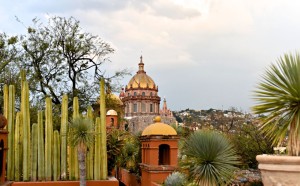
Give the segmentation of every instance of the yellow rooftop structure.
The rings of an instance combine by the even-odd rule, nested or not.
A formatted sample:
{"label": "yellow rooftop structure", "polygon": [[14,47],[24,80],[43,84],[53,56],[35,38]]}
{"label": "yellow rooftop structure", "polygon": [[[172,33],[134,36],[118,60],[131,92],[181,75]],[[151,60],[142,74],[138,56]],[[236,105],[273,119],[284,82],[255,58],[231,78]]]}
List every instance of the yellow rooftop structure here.
{"label": "yellow rooftop structure", "polygon": [[152,124],[145,128],[143,132],[142,131],[142,136],[157,135],[169,136],[170,135],[177,135],[177,133],[174,128],[167,124],[163,123],[161,123],[161,118],[160,116],[156,116],[154,120],[156,122]]}

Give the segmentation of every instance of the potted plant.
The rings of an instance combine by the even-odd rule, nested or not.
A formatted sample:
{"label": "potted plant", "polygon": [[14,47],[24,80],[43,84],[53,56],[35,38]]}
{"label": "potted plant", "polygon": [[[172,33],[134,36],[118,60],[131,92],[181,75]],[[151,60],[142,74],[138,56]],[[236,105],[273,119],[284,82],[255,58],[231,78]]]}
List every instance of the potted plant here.
{"label": "potted plant", "polygon": [[287,150],[288,156],[274,155],[259,155],[256,157],[259,163],[259,168],[262,174],[262,178],[264,185],[295,185],[300,183],[300,157],[298,157],[300,154],[300,57],[298,53],[294,54],[285,54],[277,60],[277,63],[271,65],[262,77],[262,81],[258,85],[254,93],[254,99],[258,102],[252,109],[254,113],[264,115],[262,121],[261,130],[273,138],[275,144],[279,144],[282,142],[287,140]]}

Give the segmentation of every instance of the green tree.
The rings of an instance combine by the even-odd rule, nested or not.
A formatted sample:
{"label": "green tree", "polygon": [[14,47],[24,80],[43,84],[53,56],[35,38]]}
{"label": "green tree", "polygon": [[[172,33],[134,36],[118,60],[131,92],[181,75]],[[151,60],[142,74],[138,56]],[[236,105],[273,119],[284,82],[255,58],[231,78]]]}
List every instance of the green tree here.
{"label": "green tree", "polygon": [[294,54],[285,54],[277,59],[277,63],[271,64],[262,77],[261,81],[258,85],[254,92],[254,98],[258,103],[252,108],[255,114],[264,114],[267,116],[263,119],[262,130],[272,138],[274,138],[275,143],[284,141],[288,134],[288,139],[287,150],[289,155],[298,156],[300,155],[300,88],[300,57],[298,52]]}
{"label": "green tree", "polygon": [[260,154],[269,154],[273,152],[272,139],[259,131],[259,129],[258,124],[253,123],[249,123],[247,124],[243,124],[239,130],[235,133],[230,135],[230,137],[236,149],[237,153],[241,158],[242,165],[250,168],[258,169],[257,168],[258,163],[256,160],[256,156]]}
{"label": "green tree", "polygon": [[87,147],[89,147],[93,145],[94,139],[93,121],[91,119],[87,118],[79,117],[75,117],[72,121],[69,126],[69,135],[70,142],[73,147],[77,146],[78,152],[78,160],[80,175],[80,186],[85,186],[86,184],[86,163],[85,163]]}
{"label": "green tree", "polygon": [[196,131],[187,138],[184,145],[182,153],[183,154],[181,163],[181,167],[184,171],[188,172],[188,176],[191,181],[194,181],[200,185],[209,186],[225,185],[229,183],[233,175],[233,172],[237,169],[236,167],[239,163],[238,157],[234,147],[226,137],[219,133],[212,131]]}
{"label": "green tree", "polygon": [[[51,96],[54,104],[60,104],[62,95],[66,93],[70,96],[69,105],[71,107],[73,97],[78,96],[81,100],[81,105],[84,109],[92,101],[96,101],[96,96],[95,92],[99,89],[98,80],[105,75],[105,71],[102,67],[103,63],[110,61],[109,56],[115,51],[108,43],[104,41],[98,36],[83,31],[78,20],[72,17],[68,18],[56,16],[48,18],[48,24],[44,25],[39,19],[33,19],[33,25],[27,28],[27,33],[22,40],[22,46],[24,53],[24,65],[28,72],[31,82],[31,89],[35,91],[41,96]],[[107,79],[112,79],[122,77],[128,70],[123,70],[117,72]]]}

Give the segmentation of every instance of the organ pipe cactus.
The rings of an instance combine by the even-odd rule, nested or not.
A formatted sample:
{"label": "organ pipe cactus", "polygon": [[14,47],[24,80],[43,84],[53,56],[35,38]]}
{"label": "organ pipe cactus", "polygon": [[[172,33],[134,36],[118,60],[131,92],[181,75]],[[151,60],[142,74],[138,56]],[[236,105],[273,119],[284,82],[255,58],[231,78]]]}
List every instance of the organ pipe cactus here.
{"label": "organ pipe cactus", "polygon": [[95,153],[94,158],[94,179],[96,180],[100,180],[100,165],[101,161],[100,152],[100,139],[101,141],[100,134],[100,126],[101,122],[100,121],[100,117],[97,117],[95,121],[95,142],[94,155]]}
{"label": "organ pipe cactus", "polygon": [[[71,165],[73,169],[71,169],[73,178],[76,180],[78,180],[79,173],[78,160],[77,147],[75,146],[76,147],[71,147],[71,153],[70,151],[71,159]],[[77,118],[78,116],[79,118],[79,104],[78,97],[74,97],[73,100],[73,119]]]}
{"label": "organ pipe cactus", "polygon": [[61,137],[61,179],[63,180],[67,180],[67,133],[68,127],[67,129],[68,119],[68,96],[65,94],[62,99],[61,114],[61,127],[60,131]]}
{"label": "organ pipe cactus", "polygon": [[59,133],[56,129],[53,134],[53,180],[56,181],[59,179],[59,164],[60,152],[59,147],[60,145],[59,140],[60,142],[59,137]]}
{"label": "organ pipe cactus", "polygon": [[101,120],[100,131],[100,155],[101,159],[100,166],[101,168],[100,173],[100,179],[102,180],[106,180],[107,178],[107,158],[106,139],[106,115],[105,96],[105,89],[104,87],[105,83],[103,78],[102,77],[100,84],[100,111],[101,117],[100,115]]}
{"label": "organ pipe cactus", "polygon": [[[94,176],[93,174],[94,158],[94,146],[92,145],[88,148],[87,155],[87,178],[88,180],[92,180]],[[92,121],[93,121],[93,111],[91,106],[88,106],[87,113],[87,118],[91,120]],[[92,122],[91,125],[92,125],[92,129],[94,130],[94,122]],[[95,140],[93,137],[93,145]]]}
{"label": "organ pipe cactus", "polygon": [[22,146],[21,148],[20,143],[21,143],[20,136],[20,122],[21,124],[20,117],[21,117],[20,112],[17,112],[16,116],[15,129],[14,149],[14,176],[15,174],[14,179],[16,181],[20,181],[21,167],[21,159],[22,161],[21,152],[20,154]]}
{"label": "organ pipe cactus", "polygon": [[3,114],[6,119],[8,118],[9,102],[9,89],[8,85],[5,84],[3,88],[3,97],[4,101]]}
{"label": "organ pipe cactus", "polygon": [[28,83],[29,82],[25,81],[22,83],[21,102],[21,108],[23,128],[23,181],[27,181],[29,180],[30,164],[30,122],[29,103],[29,92]]}
{"label": "organ pipe cactus", "polygon": [[10,85],[9,88],[9,100],[8,119],[8,133],[9,131],[8,138],[8,145],[10,148],[8,149],[7,166],[7,179],[9,180],[13,180],[14,176],[14,135],[14,128],[15,122],[14,124],[15,116],[15,89],[14,85]]}
{"label": "organ pipe cactus", "polygon": [[31,179],[32,181],[36,181],[37,179],[37,171],[38,155],[38,124],[34,123],[32,126],[32,139],[31,137],[32,145],[32,149],[31,154],[32,158],[30,159],[32,159],[31,164]]}
{"label": "organ pipe cactus", "polygon": [[44,132],[43,117],[43,113],[44,112],[40,111],[38,113],[38,180],[44,180],[45,176],[45,156],[44,149],[45,151],[44,144]]}
{"label": "organ pipe cactus", "polygon": [[52,166],[51,168],[52,162],[52,149],[53,133],[53,129],[52,110],[52,105],[51,98],[47,96],[46,101],[45,120],[45,160],[45,177],[46,181],[50,181],[52,176],[52,170],[51,172]]}

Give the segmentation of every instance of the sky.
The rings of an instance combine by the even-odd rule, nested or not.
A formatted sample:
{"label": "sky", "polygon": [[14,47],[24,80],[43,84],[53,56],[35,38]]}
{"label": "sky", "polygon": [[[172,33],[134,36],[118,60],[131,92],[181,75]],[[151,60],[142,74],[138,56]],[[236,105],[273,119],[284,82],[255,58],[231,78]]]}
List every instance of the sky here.
{"label": "sky", "polygon": [[[134,75],[138,69],[139,60],[142,54],[146,72],[159,87],[159,97],[166,98],[168,106],[171,110],[196,109],[228,109],[233,107],[246,112],[251,111],[251,107],[255,104],[253,100],[253,91],[267,67],[285,53],[293,53],[300,50],[300,1],[296,0],[61,0],[57,1],[49,0],[29,0],[25,1],[15,0],[0,0],[0,32],[11,34],[25,33],[25,26],[16,21],[16,16],[26,25],[30,25],[33,18],[46,19],[50,16],[62,16],[67,18],[72,16],[79,20],[81,26],[84,31],[100,36],[103,40],[111,44],[116,51],[110,55],[111,63],[105,65],[108,75],[114,71],[128,68]],[[128,76],[119,82],[125,86],[132,77]]]}

